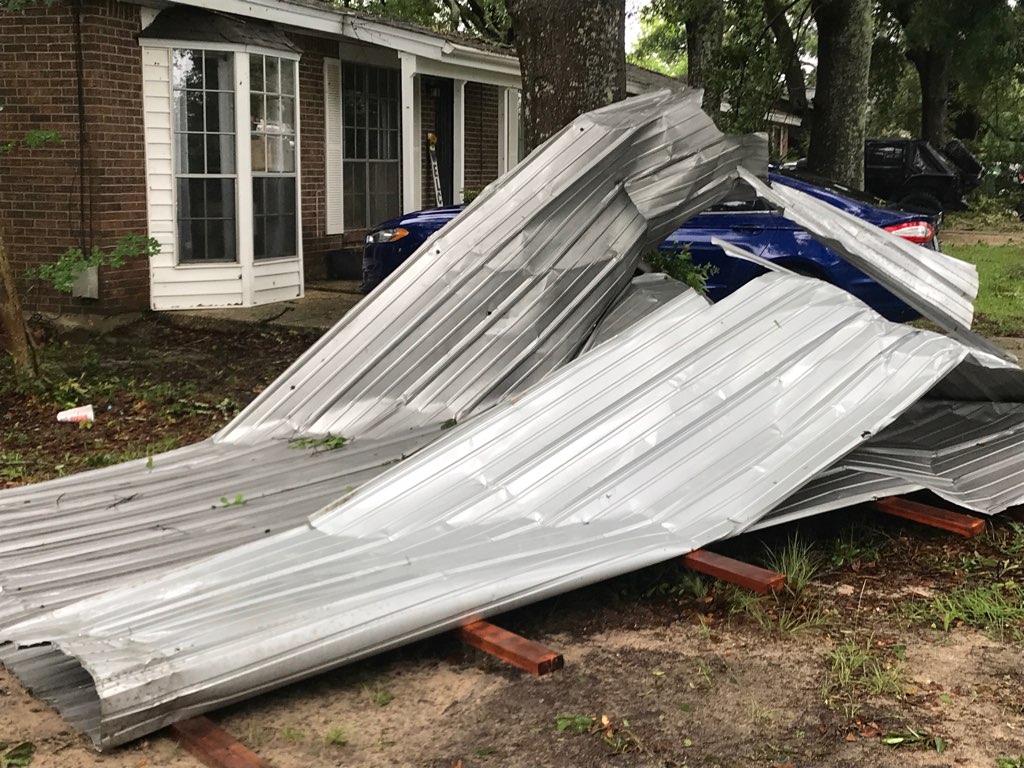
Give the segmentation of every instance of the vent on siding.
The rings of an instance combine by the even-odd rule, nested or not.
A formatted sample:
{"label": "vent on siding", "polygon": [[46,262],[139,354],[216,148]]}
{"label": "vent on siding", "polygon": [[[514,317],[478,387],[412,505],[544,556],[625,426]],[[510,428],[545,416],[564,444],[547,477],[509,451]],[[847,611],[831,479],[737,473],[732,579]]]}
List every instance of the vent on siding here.
{"label": "vent on siding", "polygon": [[339,234],[344,232],[342,178],[342,118],[340,81],[341,77],[340,60],[327,58],[324,61],[325,148],[325,186],[326,234]]}

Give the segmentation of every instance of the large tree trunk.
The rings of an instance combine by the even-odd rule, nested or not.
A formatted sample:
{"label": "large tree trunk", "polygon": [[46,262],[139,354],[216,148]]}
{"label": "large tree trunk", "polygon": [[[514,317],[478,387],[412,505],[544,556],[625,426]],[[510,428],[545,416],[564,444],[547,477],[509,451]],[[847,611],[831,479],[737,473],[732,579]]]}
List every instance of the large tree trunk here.
{"label": "large tree trunk", "polygon": [[812,9],[818,28],[818,73],[808,163],[809,169],[838,182],[857,189],[863,188],[864,176],[863,160],[872,34],[871,0],[812,0]]}
{"label": "large tree trunk", "polygon": [[687,84],[691,87],[704,89],[702,108],[711,118],[717,118],[721,110],[722,90],[720,79],[715,73],[715,66],[722,47],[724,24],[724,10],[721,0],[703,0],[695,5],[686,20],[687,72]]}
{"label": "large tree trunk", "polygon": [[4,347],[13,361],[16,376],[20,381],[38,378],[38,367],[34,349],[30,343],[13,273],[7,255],[2,236],[0,234],[0,330]]}
{"label": "large tree trunk", "polygon": [[508,0],[508,8],[522,72],[524,143],[529,152],[581,114],[624,98],[626,93],[625,32],[625,0]]}
{"label": "large tree trunk", "polygon": [[784,65],[784,77],[787,90],[788,100],[795,113],[799,115],[805,123],[803,127],[807,128],[806,122],[809,112],[809,104],[807,99],[806,80],[799,54],[800,52],[786,13],[791,4],[784,4],[779,0],[763,0],[765,16],[775,38],[780,57]]}
{"label": "large tree trunk", "polygon": [[948,133],[947,129],[950,82],[951,51],[949,49],[939,50],[911,50],[907,55],[917,70],[921,89],[921,137],[940,149],[945,146]]}

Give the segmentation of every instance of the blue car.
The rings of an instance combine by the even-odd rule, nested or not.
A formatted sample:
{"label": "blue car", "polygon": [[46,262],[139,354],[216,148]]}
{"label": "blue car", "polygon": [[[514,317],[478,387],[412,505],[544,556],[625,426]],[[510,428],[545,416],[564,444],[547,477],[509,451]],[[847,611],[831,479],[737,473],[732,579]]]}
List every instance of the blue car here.
{"label": "blue car", "polygon": [[[673,251],[686,244],[695,264],[712,264],[717,270],[707,281],[707,294],[714,302],[722,299],[764,271],[756,264],[726,256],[721,249],[711,243],[712,238],[719,238],[802,274],[818,277],[853,294],[887,318],[899,322],[918,318],[916,312],[872,279],[817,241],[807,232],[757,199],[752,202],[730,203],[717,206],[690,219],[661,244],[661,249]],[[939,217],[882,207],[875,199],[804,173],[774,172],[769,175],[771,183],[793,187],[923,247],[938,249],[937,228]],[[369,292],[394,271],[431,235],[458,215],[462,207],[448,207],[410,213],[383,223],[366,235],[363,256],[363,292]]]}

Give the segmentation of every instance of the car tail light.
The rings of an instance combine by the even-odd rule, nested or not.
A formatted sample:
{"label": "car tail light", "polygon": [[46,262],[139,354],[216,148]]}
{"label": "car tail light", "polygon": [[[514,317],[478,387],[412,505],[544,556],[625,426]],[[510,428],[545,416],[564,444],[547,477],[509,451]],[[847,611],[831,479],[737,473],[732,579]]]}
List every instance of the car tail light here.
{"label": "car tail light", "polygon": [[935,229],[932,224],[926,221],[913,221],[892,225],[884,228],[889,232],[916,244],[925,244],[931,242],[935,235]]}

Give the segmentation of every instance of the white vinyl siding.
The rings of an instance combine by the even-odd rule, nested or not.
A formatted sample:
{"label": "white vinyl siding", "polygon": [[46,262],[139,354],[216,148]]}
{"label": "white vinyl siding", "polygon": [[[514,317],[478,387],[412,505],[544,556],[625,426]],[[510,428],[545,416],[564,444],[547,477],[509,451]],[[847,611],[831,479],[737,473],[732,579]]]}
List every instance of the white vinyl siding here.
{"label": "white vinyl siding", "polygon": [[149,234],[161,244],[161,251],[150,259],[151,306],[154,310],[243,305],[240,265],[199,265],[179,266],[177,262],[176,207],[172,153],[172,94],[171,67],[172,49],[145,47],[143,51],[143,87],[144,91],[148,214]]}

